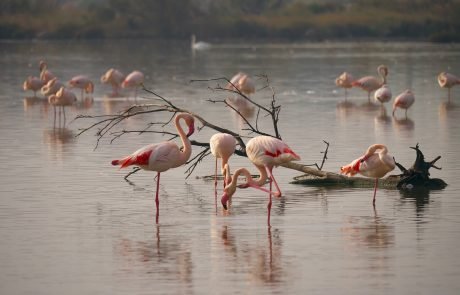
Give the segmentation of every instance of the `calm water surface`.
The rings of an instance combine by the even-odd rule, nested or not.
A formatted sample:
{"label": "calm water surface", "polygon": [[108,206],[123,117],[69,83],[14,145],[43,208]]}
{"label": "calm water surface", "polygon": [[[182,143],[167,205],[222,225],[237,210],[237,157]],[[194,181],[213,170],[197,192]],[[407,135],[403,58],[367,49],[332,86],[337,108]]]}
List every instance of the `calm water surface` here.
{"label": "calm water surface", "polygon": [[[460,146],[460,89],[452,89],[454,105],[447,104],[447,91],[438,87],[436,77],[440,71],[449,71],[460,76],[460,47],[456,45],[406,44],[218,44],[208,51],[192,54],[187,43],[136,41],[109,41],[105,42],[0,42],[0,122],[1,126],[0,159],[2,164],[0,193],[0,294],[319,294],[457,294],[460,287],[460,168],[458,153]],[[185,179],[185,167],[163,173],[160,191],[160,223],[155,225],[153,173],[140,172],[130,177],[131,184],[122,179],[127,172],[110,166],[110,161],[146,144],[165,140],[162,136],[129,134],[110,143],[110,137],[102,141],[95,151],[95,129],[76,138],[79,128],[90,126],[91,120],[71,121],[78,114],[100,115],[116,113],[133,103],[133,98],[107,98],[109,88],[99,83],[100,76],[110,67],[117,67],[127,73],[136,69],[146,73],[146,85],[179,106],[201,113],[206,119],[237,131],[241,126],[229,109],[206,99],[224,99],[224,94],[207,89],[217,83],[189,83],[190,79],[229,77],[241,70],[253,74],[267,74],[282,106],[279,126],[284,139],[306,164],[321,162],[324,140],[331,143],[325,170],[338,171],[340,166],[361,155],[370,144],[380,142],[387,145],[397,161],[409,168],[416,155],[409,147],[419,143],[428,160],[441,154],[440,171],[433,169],[432,176],[444,179],[450,185],[442,191],[410,192],[382,189],[378,191],[376,211],[371,206],[372,188],[327,188],[295,185],[288,183],[298,172],[281,168],[274,170],[285,196],[273,201],[271,229],[266,226],[266,194],[252,190],[238,190],[228,214],[215,207],[213,183],[196,177],[213,174],[214,160],[207,157],[189,178]],[[67,125],[53,123],[53,109],[22,91],[22,83],[28,75],[37,75],[39,59],[46,59],[51,71],[65,81],[78,74],[86,74],[96,82],[94,98],[67,110]],[[394,119],[366,106],[367,94],[357,88],[349,92],[348,101],[353,105],[345,107],[343,90],[335,87],[334,78],[346,70],[358,77],[375,73],[378,64],[386,64],[390,70],[388,82],[395,96],[407,88],[413,89],[417,99],[406,119],[401,111]],[[154,115],[128,119],[120,128],[137,130],[150,122],[165,120],[166,116]],[[232,168],[245,167],[255,171],[246,158],[232,157]],[[252,97],[259,103],[267,104],[271,97],[270,91],[260,91]],[[207,141],[214,132],[204,129],[192,136],[197,140]],[[268,120],[262,117],[261,126],[271,133]]]}

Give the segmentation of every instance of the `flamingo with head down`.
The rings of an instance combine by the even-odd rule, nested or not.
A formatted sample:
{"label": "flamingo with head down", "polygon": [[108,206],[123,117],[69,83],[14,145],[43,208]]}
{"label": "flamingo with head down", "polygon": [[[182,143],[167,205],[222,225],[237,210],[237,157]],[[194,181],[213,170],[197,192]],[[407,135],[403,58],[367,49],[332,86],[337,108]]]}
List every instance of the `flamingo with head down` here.
{"label": "flamingo with head down", "polygon": [[386,146],[382,144],[374,144],[369,147],[366,152],[363,156],[359,158],[354,160],[349,164],[345,166],[341,167],[341,173],[349,176],[353,176],[359,173],[364,176],[375,178],[374,194],[373,199],[373,204],[375,207],[376,193],[378,185],[378,179],[381,178],[394,169],[396,164],[394,158],[388,154],[388,150]]}
{"label": "flamingo with head down", "polygon": [[[181,166],[186,163],[190,157],[192,149],[188,136],[194,133],[194,117],[186,113],[180,113],[175,116],[174,123],[182,142],[183,147],[180,148],[176,143],[169,141],[148,145],[141,148],[128,156],[118,159],[112,161],[112,165],[120,165],[120,169],[131,165],[135,165],[145,170],[157,172],[156,181],[156,196],[155,200],[156,206],[156,221],[158,224],[159,214],[159,193],[160,173],[167,171],[167,170]],[[189,129],[187,135],[180,124],[181,120],[184,120]]]}
{"label": "flamingo with head down", "polygon": [[226,89],[227,89],[240,92],[247,96],[251,94],[255,93],[255,84],[252,78],[246,74],[242,72],[238,72],[235,76],[234,75],[228,84],[227,83]]}
{"label": "flamingo with head down", "polygon": [[377,69],[378,74],[380,75],[380,80],[376,77],[372,76],[366,76],[352,82],[352,86],[354,87],[358,87],[362,89],[368,93],[368,100],[369,104],[371,103],[370,98],[370,93],[378,89],[383,85],[386,84],[386,79],[388,75],[388,68],[384,65],[380,65]]}
{"label": "flamingo with head down", "polygon": [[93,93],[94,91],[94,85],[92,81],[86,76],[82,75],[78,75],[69,80],[68,83],[72,88],[80,88],[81,90],[81,98],[84,99],[84,92],[88,93],[86,94]]}
{"label": "flamingo with head down", "polygon": [[384,85],[375,91],[374,96],[375,100],[380,102],[382,107],[383,107],[383,104],[390,101],[392,97],[392,93],[390,87],[389,89],[388,85],[384,84]]}
{"label": "flamingo with head down", "polygon": [[451,92],[451,88],[455,86],[460,84],[460,78],[459,78],[452,74],[444,72],[442,72],[437,76],[438,84],[443,88],[447,88],[448,90],[448,100],[450,103]]}
{"label": "flamingo with head down", "polygon": [[43,82],[40,78],[31,76],[30,76],[24,81],[23,86],[23,90],[25,91],[32,90],[34,93],[34,97],[36,97],[36,92],[40,90],[44,83]]}
{"label": "flamingo with head down", "polygon": [[[284,142],[276,138],[268,136],[257,136],[248,141],[246,148],[246,153],[249,159],[256,167],[260,172],[260,177],[256,181],[249,177],[247,177],[247,182],[244,184],[239,186],[240,188],[253,187],[265,191],[261,186],[264,185],[268,174],[270,186],[269,195],[269,201],[267,206],[268,212],[268,224],[270,227],[270,217],[272,202],[272,194],[277,197],[281,197],[281,191],[273,175],[272,171],[274,167],[295,160],[300,160],[300,157]],[[221,200],[224,209],[227,209],[227,201],[232,196],[235,191],[236,182],[238,175],[235,171],[231,183],[225,187]],[[272,192],[272,183],[274,183],[277,190],[277,192]],[[239,174],[246,173],[244,170],[240,170]]]}
{"label": "flamingo with head down", "polygon": [[393,104],[393,115],[394,117],[397,108],[405,109],[405,114],[407,118],[407,110],[411,107],[415,100],[415,97],[411,90],[407,89],[396,97]]}
{"label": "flamingo with head down", "polygon": [[144,81],[144,75],[142,72],[138,71],[133,71],[123,80],[122,85],[121,83],[122,88],[133,88],[135,89],[134,98],[137,98],[137,91],[140,86],[142,86],[142,85]]}

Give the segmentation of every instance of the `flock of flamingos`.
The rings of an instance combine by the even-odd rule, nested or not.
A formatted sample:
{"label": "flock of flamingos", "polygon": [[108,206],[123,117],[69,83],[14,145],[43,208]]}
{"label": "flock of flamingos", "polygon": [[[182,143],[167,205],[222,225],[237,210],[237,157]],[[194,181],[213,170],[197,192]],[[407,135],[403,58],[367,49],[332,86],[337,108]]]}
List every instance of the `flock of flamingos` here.
{"label": "flock of flamingos", "polygon": [[[235,151],[237,143],[232,135],[224,133],[216,133],[210,139],[210,149],[216,160],[215,171],[215,191],[217,191],[217,176],[218,158],[222,163],[221,167],[224,187],[221,202],[225,211],[237,188],[245,188],[252,187],[268,193],[268,225],[270,225],[270,216],[272,201],[272,195],[279,198],[282,193],[273,174],[273,168],[287,162],[301,159],[284,141],[268,136],[257,136],[248,141],[246,147],[246,153],[250,162],[259,170],[259,177],[255,180],[246,168],[239,168],[232,175],[228,163],[231,156]],[[183,165],[190,159],[192,148],[189,138],[194,132],[194,117],[187,113],[180,113],[175,116],[174,123],[182,143],[181,147],[171,141],[147,145],[124,157],[112,161],[112,164],[123,168],[133,165],[137,166],[145,170],[157,172],[156,181],[156,220],[158,224],[159,212],[159,193],[160,173]],[[45,62],[40,61],[40,77],[29,76],[24,82],[23,90],[39,91],[48,98],[48,102],[55,107],[61,107],[65,116],[64,107],[74,104],[77,100],[77,96],[72,92],[71,88],[79,88],[83,98],[85,92],[89,94],[94,91],[94,83],[84,75],[74,76],[66,85],[48,70]],[[395,161],[384,144],[373,144],[366,151],[364,155],[354,160],[349,164],[341,167],[341,173],[350,176],[358,174],[369,177],[375,178],[373,201],[374,206],[379,179],[395,168]],[[374,98],[382,104],[391,101],[392,93],[386,82],[388,67],[381,65],[376,69],[381,78],[366,76],[355,80],[352,75],[346,72],[342,73],[335,81],[336,85],[346,90],[353,87],[359,87],[368,93],[368,101],[371,102],[371,93],[374,92]],[[134,88],[136,98],[138,89],[144,81],[144,74],[136,70],[126,76],[116,69],[109,69],[101,78],[101,83],[112,85],[112,95],[117,96],[121,88]],[[253,80],[247,75],[240,72],[232,78],[226,87],[230,90],[237,90],[246,95],[256,92]],[[405,109],[407,116],[407,110],[415,101],[414,95],[410,90],[406,90],[394,98],[393,107],[393,116],[397,108]],[[452,74],[443,72],[438,75],[438,82],[441,88],[448,88],[450,102],[450,89],[454,86],[460,84],[460,79]],[[243,184],[236,184],[241,174],[247,179]],[[263,187],[268,179],[269,189]],[[188,130],[184,131],[183,122]],[[277,190],[271,189],[273,184]]]}

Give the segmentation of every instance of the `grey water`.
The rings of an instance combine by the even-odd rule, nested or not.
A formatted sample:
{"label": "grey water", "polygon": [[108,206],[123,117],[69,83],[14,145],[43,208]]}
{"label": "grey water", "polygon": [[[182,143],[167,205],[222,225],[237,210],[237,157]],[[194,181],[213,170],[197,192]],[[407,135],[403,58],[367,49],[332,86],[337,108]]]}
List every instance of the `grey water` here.
{"label": "grey water", "polygon": [[[133,40],[107,41],[29,41],[0,43],[0,161],[2,165],[0,172],[0,294],[457,294],[460,287],[460,159],[460,87],[452,89],[451,103],[447,99],[447,90],[439,87],[435,77],[444,70],[460,76],[460,46],[419,43],[217,43],[208,50],[192,52],[187,42]],[[110,165],[111,160],[128,154],[147,144],[167,140],[166,135],[129,133],[117,138],[109,133],[97,143],[96,127],[76,137],[80,130],[95,123],[95,119],[73,119],[78,115],[98,116],[115,114],[135,103],[159,103],[151,94],[141,91],[136,101],[131,90],[123,90],[124,97],[114,98],[107,95],[112,90],[99,82],[100,76],[112,66],[126,73],[141,70],[146,75],[145,86],[181,107],[198,113],[208,121],[248,136],[243,123],[229,107],[208,100],[224,100],[228,93],[211,89],[225,85],[225,81],[189,82],[194,79],[229,78],[241,70],[256,78],[257,92],[250,97],[260,104],[268,107],[273,97],[281,107],[278,126],[283,139],[302,159],[303,164],[321,163],[326,140],[330,145],[323,170],[338,172],[341,166],[360,156],[373,143],[385,143],[397,161],[409,168],[415,159],[415,152],[410,147],[418,144],[428,160],[441,156],[437,164],[442,170],[431,169],[431,177],[442,178],[449,185],[443,190],[421,191],[378,190],[375,211],[371,204],[373,188],[301,186],[289,183],[299,172],[279,167],[273,170],[284,196],[273,200],[271,227],[266,224],[267,195],[257,190],[237,190],[228,213],[215,201],[214,183],[201,177],[213,174],[215,161],[211,156],[205,158],[187,179],[186,166],[162,173],[160,187],[160,220],[155,224],[155,173],[142,171],[130,176],[128,182],[122,179],[131,169],[120,170]],[[38,61],[46,59],[49,69],[63,81],[84,73],[96,83],[93,98],[85,98],[66,110],[66,121],[55,118],[53,110],[46,101],[22,90],[22,83],[28,75],[38,75]],[[367,105],[367,94],[359,89],[349,89],[345,104],[345,91],[335,86],[334,79],[345,70],[357,77],[377,74],[376,69],[381,63],[389,67],[388,83],[394,96],[407,89],[412,89],[417,99],[406,115],[399,109],[392,118],[391,102],[382,109]],[[170,115],[155,113],[127,119],[112,131],[142,130],[151,122],[167,122]],[[241,166],[257,172],[247,159],[234,155],[230,160],[232,171]],[[204,128],[192,135],[196,141],[207,142],[214,131]],[[259,115],[259,126],[264,132],[274,133],[269,118]],[[267,75],[271,88],[264,88],[266,81],[259,75]],[[193,157],[202,149],[193,146]],[[222,182],[218,183],[218,197],[222,192]],[[165,130],[175,131],[170,123]]]}

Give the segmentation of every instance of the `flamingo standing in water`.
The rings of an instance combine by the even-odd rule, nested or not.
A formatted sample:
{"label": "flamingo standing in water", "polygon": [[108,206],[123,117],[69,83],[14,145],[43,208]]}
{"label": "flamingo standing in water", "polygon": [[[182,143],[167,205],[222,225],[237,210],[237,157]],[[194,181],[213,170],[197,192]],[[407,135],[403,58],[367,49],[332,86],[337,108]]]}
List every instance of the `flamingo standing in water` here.
{"label": "flamingo standing in water", "polygon": [[[156,144],[151,144],[143,147],[128,156],[112,161],[112,165],[121,165],[120,169],[131,165],[135,165],[145,170],[157,172],[156,181],[156,196],[155,200],[156,206],[156,221],[158,224],[159,214],[159,193],[160,173],[168,170],[174,168],[181,166],[187,162],[191,154],[191,144],[188,138],[194,131],[194,117],[185,113],[178,113],[175,118],[174,123],[182,142],[183,147],[181,149],[175,142],[168,141]],[[184,120],[189,129],[187,135],[180,124],[180,120]]]}
{"label": "flamingo standing in water", "polygon": [[56,76],[47,69],[47,63],[44,61],[42,60],[39,62],[40,78],[45,84],[52,79]]}
{"label": "flamingo standing in water", "polygon": [[460,84],[460,78],[459,78],[452,74],[444,72],[442,72],[437,76],[438,84],[443,88],[447,88],[448,90],[448,100],[450,103],[450,96],[451,98],[450,92],[451,94],[451,88],[456,85]]}
{"label": "flamingo standing in water", "polygon": [[119,94],[119,90],[123,81],[125,77],[125,75],[117,69],[111,68],[102,76],[101,77],[101,83],[106,84],[110,84],[112,87],[112,96],[115,96]]}
{"label": "flamingo standing in water", "polygon": [[345,101],[347,98],[347,89],[349,89],[353,87],[352,82],[354,81],[354,77],[349,73],[345,72],[343,72],[340,76],[336,78],[335,83],[338,86],[345,89]]}
{"label": "flamingo standing in water", "polygon": [[392,97],[392,93],[390,87],[389,89],[388,85],[384,84],[383,86],[376,90],[376,91],[374,94],[374,98],[381,103],[382,108],[383,106],[383,104],[390,101]]}
{"label": "flamingo standing in water", "polygon": [[41,93],[45,96],[49,96],[53,94],[55,94],[62,88],[60,87],[65,87],[65,85],[55,77],[47,82],[41,89]]}
{"label": "flamingo standing in water", "polygon": [[354,87],[358,87],[362,89],[368,93],[368,100],[369,104],[371,103],[370,98],[370,93],[378,89],[383,85],[386,84],[386,80],[388,73],[388,68],[384,65],[380,65],[377,69],[377,71],[381,78],[380,81],[377,77],[371,76],[366,76],[352,82],[352,86]]}
{"label": "flamingo standing in water", "polygon": [[407,110],[411,107],[415,100],[415,96],[414,95],[411,91],[407,89],[396,97],[393,104],[393,117],[397,108],[400,108],[405,109],[405,114],[407,118]]}
{"label": "flamingo standing in water", "polygon": [[142,85],[144,81],[144,75],[142,72],[138,71],[133,71],[125,78],[121,85],[123,89],[124,88],[135,88],[134,98],[137,98],[137,91],[138,87]]}
{"label": "flamingo standing in water", "polygon": [[[240,188],[253,187],[266,191],[260,187],[264,184],[268,174],[270,180],[269,201],[267,206],[268,212],[268,224],[270,227],[270,217],[272,202],[272,194],[277,197],[281,197],[281,192],[272,172],[273,167],[295,160],[300,160],[300,157],[293,151],[289,147],[289,146],[279,139],[268,136],[257,136],[248,141],[246,148],[246,152],[249,159],[261,173],[259,178],[256,182],[248,178],[247,183],[239,186]],[[221,201],[225,210],[227,202],[234,192],[237,176],[236,171],[231,183],[224,188],[224,192]],[[272,182],[274,183],[277,190],[277,192],[272,192]]]}
{"label": "flamingo standing in water", "polygon": [[[54,109],[54,123],[56,120],[56,107],[61,107],[62,109],[63,114],[64,118],[64,126],[66,121],[65,111],[65,107],[73,105],[77,100],[76,95],[72,92],[64,87],[62,87],[54,94],[52,94],[48,96],[48,100],[49,104],[53,105]],[[59,110],[59,120],[60,122],[60,118],[61,110]]]}
{"label": "flamingo standing in water", "polygon": [[359,158],[354,160],[349,164],[345,166],[341,167],[341,173],[349,176],[353,176],[358,173],[364,176],[375,178],[374,194],[373,199],[373,204],[375,207],[376,193],[378,185],[378,179],[384,176],[395,168],[395,162],[392,156],[388,155],[388,150],[386,146],[382,144],[374,144],[369,147],[366,152],[363,156]]}
{"label": "flamingo standing in water", "polygon": [[42,87],[44,83],[43,82],[40,78],[31,76],[30,76],[24,81],[23,86],[23,90],[25,91],[32,90],[34,93],[34,97],[36,97],[36,92],[40,90]]}
{"label": "flamingo standing in water", "polygon": [[94,91],[94,85],[92,81],[86,76],[82,75],[78,75],[69,80],[68,83],[72,88],[80,88],[81,90],[81,98],[84,99],[84,92],[88,93],[86,94],[93,93]]}
{"label": "flamingo standing in water", "polygon": [[228,163],[228,161],[231,156],[235,152],[236,146],[236,142],[235,138],[231,135],[226,133],[218,133],[213,135],[210,139],[210,149],[212,154],[215,158],[215,190],[217,190],[217,174],[218,158],[222,158],[222,170],[224,181],[224,188],[231,180],[231,175],[227,174],[223,167]]}

